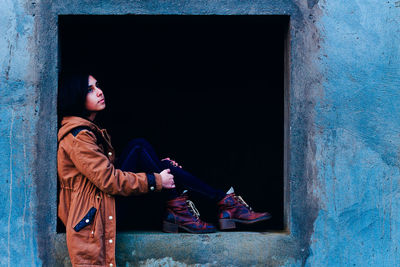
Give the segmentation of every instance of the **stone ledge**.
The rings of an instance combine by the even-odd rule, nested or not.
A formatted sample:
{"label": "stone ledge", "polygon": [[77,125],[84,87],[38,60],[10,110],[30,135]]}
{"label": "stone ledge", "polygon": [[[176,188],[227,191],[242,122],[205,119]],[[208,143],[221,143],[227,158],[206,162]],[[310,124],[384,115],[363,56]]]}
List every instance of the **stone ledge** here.
{"label": "stone ledge", "polygon": [[[154,232],[137,231],[139,232],[121,232],[117,234],[116,251],[116,255],[119,266],[147,266],[154,265],[159,266],[163,265],[174,266],[238,266],[261,265],[265,266],[267,262],[274,266],[283,260],[281,252],[296,249],[291,235],[287,232],[219,232],[211,234],[204,234],[200,235],[187,233],[171,234],[153,231]],[[65,241],[65,234],[56,234],[56,250],[57,266],[71,266]]]}

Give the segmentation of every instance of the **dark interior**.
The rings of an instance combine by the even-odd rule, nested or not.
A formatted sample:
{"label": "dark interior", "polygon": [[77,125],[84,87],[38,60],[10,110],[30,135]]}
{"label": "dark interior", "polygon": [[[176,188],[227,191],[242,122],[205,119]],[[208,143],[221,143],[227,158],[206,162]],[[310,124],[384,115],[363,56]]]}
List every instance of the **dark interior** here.
{"label": "dark interior", "polygon": [[[160,157],[171,157],[196,176],[211,185],[226,191],[231,185],[255,211],[269,211],[273,216],[271,220],[250,226],[242,226],[239,230],[267,231],[283,229],[283,202],[284,104],[284,58],[288,16],[220,16],[154,15],[104,16],[66,16],[59,16],[60,71],[86,71],[94,76],[100,83],[106,99],[107,109],[98,116],[98,123],[110,132],[117,155],[132,138],[144,137],[153,145]],[[162,194],[117,199],[117,227],[119,231],[137,230],[160,231],[164,207]],[[192,193],[191,197],[204,220],[216,223],[216,206]]]}

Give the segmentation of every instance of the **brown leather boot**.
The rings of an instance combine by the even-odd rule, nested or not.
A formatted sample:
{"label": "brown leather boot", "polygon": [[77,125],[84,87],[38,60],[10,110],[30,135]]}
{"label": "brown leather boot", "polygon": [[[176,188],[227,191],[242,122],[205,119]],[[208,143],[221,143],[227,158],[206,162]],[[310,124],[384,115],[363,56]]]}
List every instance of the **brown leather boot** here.
{"label": "brown leather boot", "polygon": [[163,231],[170,233],[178,233],[179,228],[183,229],[188,232],[193,233],[199,234],[206,233],[211,233],[216,232],[216,227],[212,225],[202,221],[199,213],[195,207],[192,201],[188,200],[187,194],[181,194],[183,195],[167,202],[166,212],[163,223]]}
{"label": "brown leather boot", "polygon": [[232,229],[236,228],[236,222],[247,224],[251,224],[257,222],[263,221],[271,218],[271,215],[267,212],[262,213],[254,212],[251,208],[240,196],[236,196],[234,192],[226,195],[222,200],[217,203],[219,210],[219,224],[221,230]]}

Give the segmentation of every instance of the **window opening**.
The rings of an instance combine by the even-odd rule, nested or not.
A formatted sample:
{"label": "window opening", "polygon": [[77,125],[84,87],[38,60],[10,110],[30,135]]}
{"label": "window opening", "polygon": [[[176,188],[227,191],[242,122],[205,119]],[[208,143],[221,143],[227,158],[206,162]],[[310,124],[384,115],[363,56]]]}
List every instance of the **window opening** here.
{"label": "window opening", "polygon": [[[59,17],[60,59],[60,70],[89,70],[100,83],[107,100],[107,112],[100,114],[99,122],[111,133],[113,143],[118,155],[131,138],[144,137],[155,147],[160,157],[171,157],[201,179],[213,186],[226,190],[231,186],[257,211],[269,211],[273,217],[268,222],[242,227],[242,229],[259,231],[282,230],[284,226],[284,64],[285,40],[288,24],[288,16],[263,16],[257,15],[221,16],[145,15],[110,16],[87,16],[65,15]],[[118,231],[139,230],[160,230],[164,205],[161,199],[147,196],[124,199],[130,203],[118,205]],[[205,221],[216,223],[216,206],[201,199],[191,196]],[[58,231],[62,231],[62,225],[59,221]]]}

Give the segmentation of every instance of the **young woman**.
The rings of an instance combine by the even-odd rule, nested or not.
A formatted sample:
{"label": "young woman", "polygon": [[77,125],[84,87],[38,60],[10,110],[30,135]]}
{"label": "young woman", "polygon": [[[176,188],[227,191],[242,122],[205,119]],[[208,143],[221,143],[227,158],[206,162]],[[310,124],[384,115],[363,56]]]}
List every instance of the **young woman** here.
{"label": "young woman", "polygon": [[184,170],[175,162],[168,158],[160,161],[151,145],[143,139],[136,139],[131,142],[118,159],[118,168],[114,166],[115,152],[111,144],[110,137],[105,129],[100,129],[94,122],[97,113],[105,109],[106,103],[104,95],[95,78],[90,75],[75,75],[62,78],[58,98],[59,114],[62,119],[58,135],[58,170],[60,189],[58,215],[66,227],[67,244],[72,264],[76,266],[115,266],[115,241],[116,233],[115,194],[124,196],[165,191],[166,199],[166,210],[163,222],[163,231],[175,233],[182,229],[191,233],[209,233],[217,231],[214,226],[201,220],[193,203],[188,198],[186,190],[192,190],[215,202],[219,209],[220,230],[236,228],[235,222],[246,223],[253,223],[269,219],[271,214],[253,212],[240,196],[236,196],[232,188],[226,193],[211,187]]}

